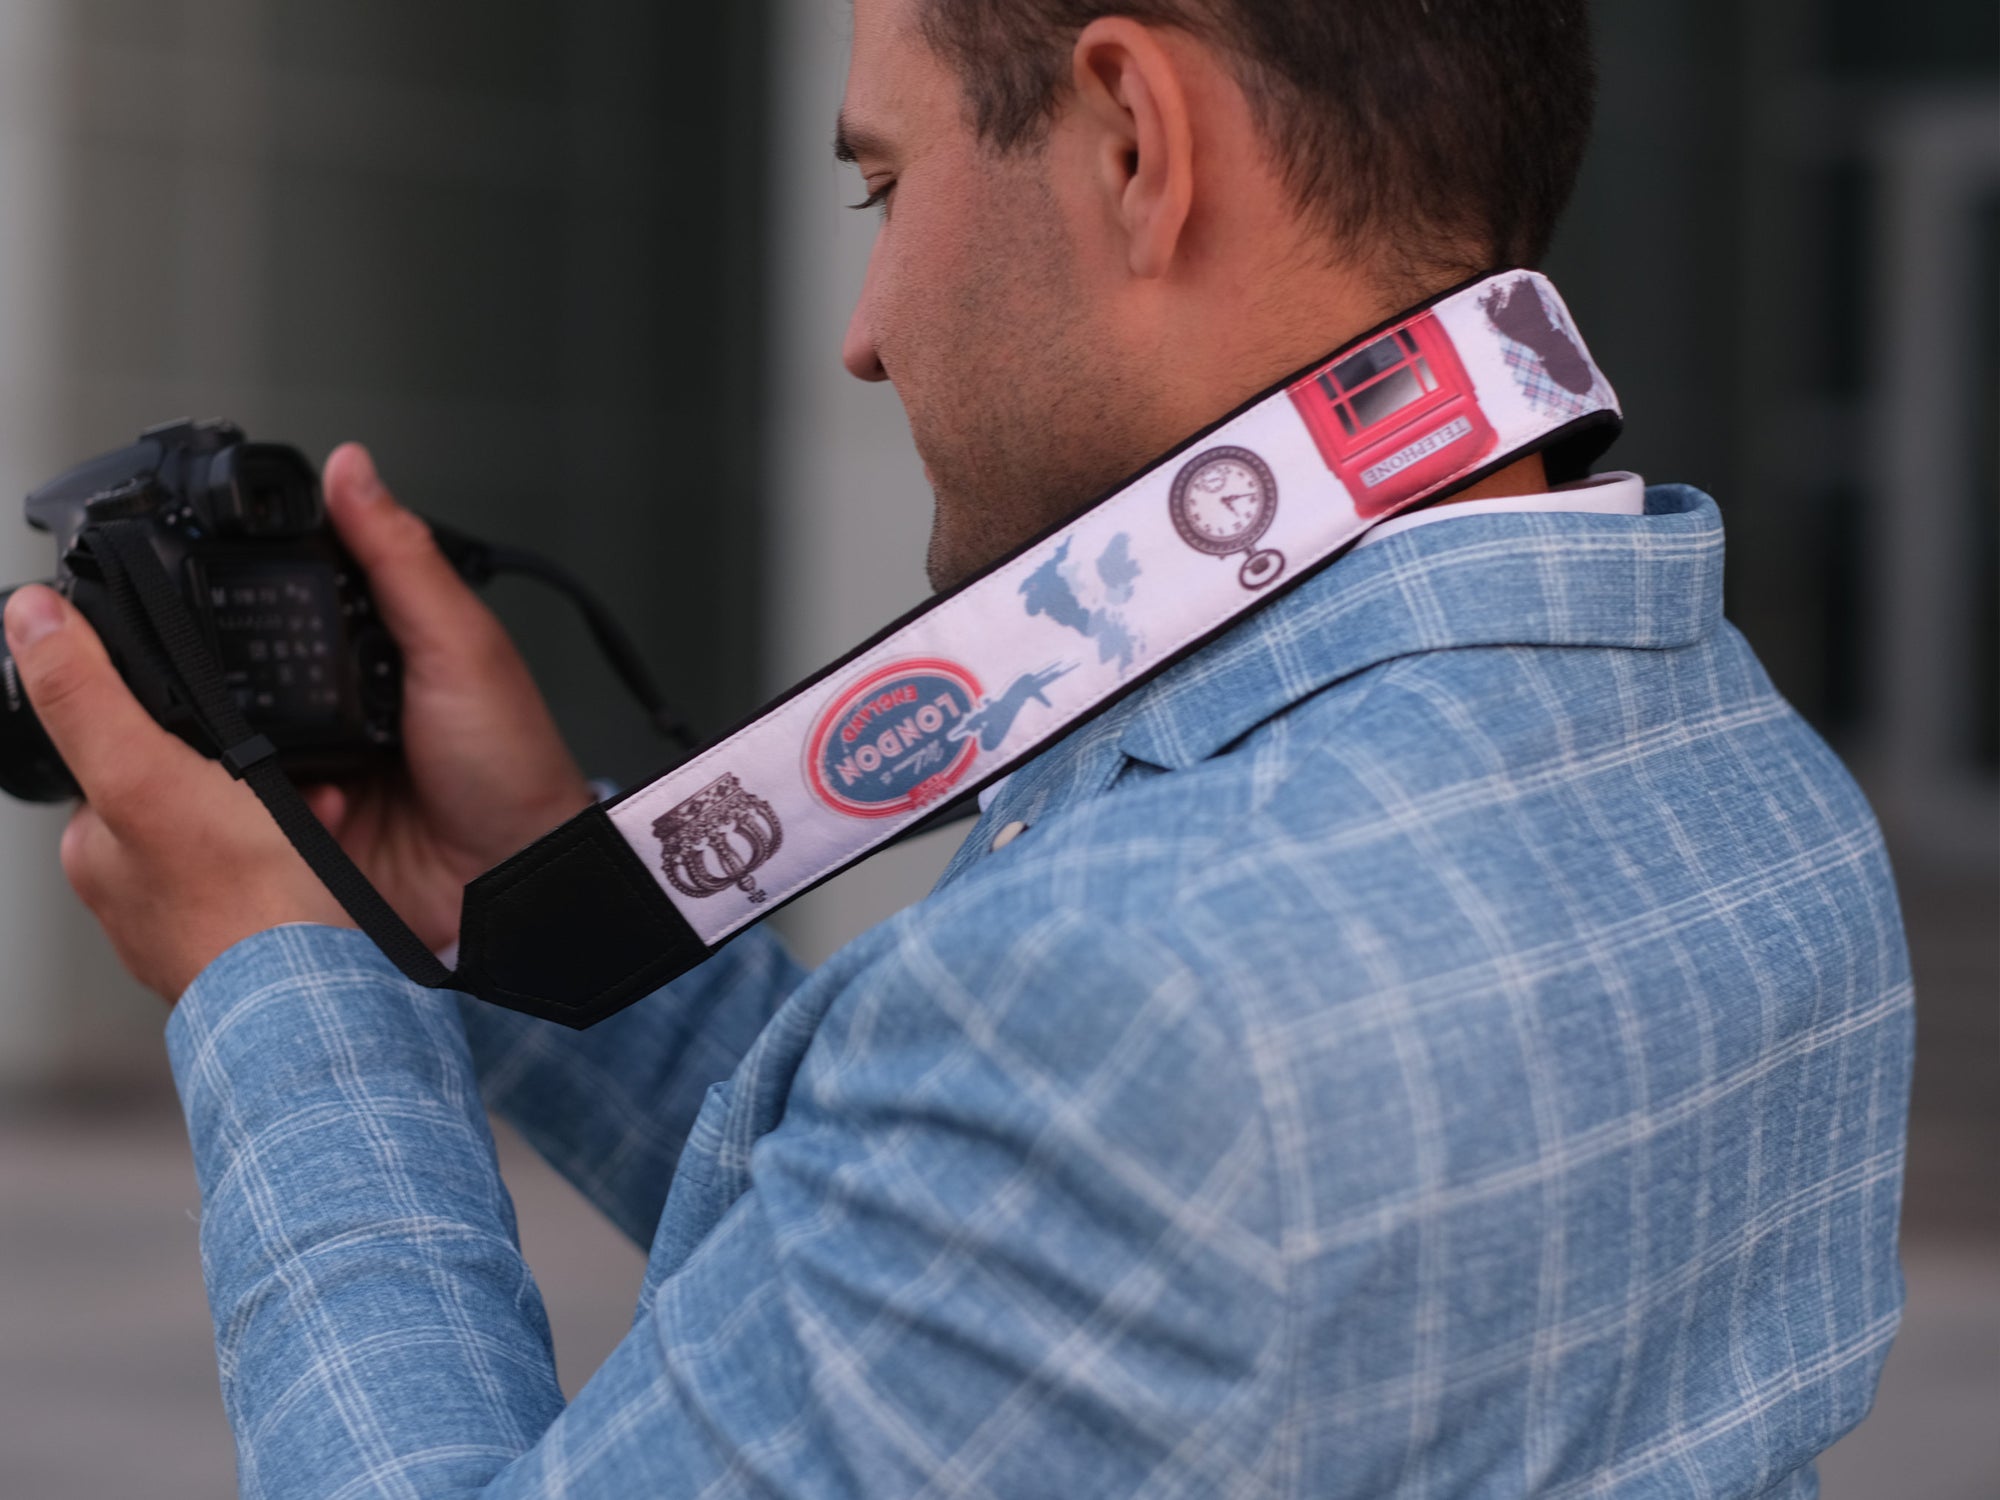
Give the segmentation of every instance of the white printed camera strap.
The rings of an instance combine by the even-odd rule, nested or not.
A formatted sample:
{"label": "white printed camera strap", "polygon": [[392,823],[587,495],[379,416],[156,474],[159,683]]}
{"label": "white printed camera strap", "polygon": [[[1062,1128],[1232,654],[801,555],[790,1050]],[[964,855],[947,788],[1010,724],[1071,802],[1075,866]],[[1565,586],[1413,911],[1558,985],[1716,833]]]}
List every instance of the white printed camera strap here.
{"label": "white printed camera strap", "polygon": [[1618,433],[1621,409],[1549,281],[1518,269],[1483,278],[1403,315],[1287,380],[1184,444],[1065,524],[922,607],[664,775],[584,814],[467,887],[458,970],[417,960],[402,937],[362,922],[410,977],[578,1027],[589,1025],[684,973],[741,930],[1011,770],[1335,557],[1381,520],[1468,486],[1531,453],[1547,452],[1555,480],[1580,477]]}

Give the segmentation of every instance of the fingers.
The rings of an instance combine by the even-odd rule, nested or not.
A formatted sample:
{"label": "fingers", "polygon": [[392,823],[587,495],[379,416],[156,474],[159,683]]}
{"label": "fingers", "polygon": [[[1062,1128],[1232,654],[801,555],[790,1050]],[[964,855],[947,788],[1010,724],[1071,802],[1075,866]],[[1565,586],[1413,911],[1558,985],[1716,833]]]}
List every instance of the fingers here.
{"label": "fingers", "polygon": [[335,450],[325,468],[325,486],[330,517],[341,540],[362,566],[385,622],[407,655],[462,655],[469,643],[482,641],[498,625],[438,549],[423,518],[399,505],[379,477],[367,448],[351,442]]}
{"label": "fingers", "polygon": [[302,794],[308,806],[318,820],[337,838],[341,833],[348,808],[348,799],[340,786],[322,785],[304,790]]}
{"label": "fingers", "polygon": [[73,606],[47,586],[22,587],[8,602],[4,628],[23,686],[47,734],[90,801],[114,806],[164,766],[195,753],[159,726],[134,697],[113,666],[99,638]]}
{"label": "fingers", "polygon": [[101,846],[111,837],[96,812],[86,803],[77,808],[67,823],[60,844],[61,866],[69,883],[86,905],[92,904],[96,870],[101,860]]}

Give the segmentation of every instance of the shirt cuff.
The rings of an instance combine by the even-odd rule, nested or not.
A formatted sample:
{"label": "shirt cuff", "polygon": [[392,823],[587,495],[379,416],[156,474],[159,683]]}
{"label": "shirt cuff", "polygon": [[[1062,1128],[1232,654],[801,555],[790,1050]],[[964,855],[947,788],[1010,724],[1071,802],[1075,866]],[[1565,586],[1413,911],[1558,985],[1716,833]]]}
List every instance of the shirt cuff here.
{"label": "shirt cuff", "polygon": [[470,1064],[453,995],[424,990],[406,980],[364,934],[351,929],[299,923],[272,929],[239,942],[212,962],[181,997],[166,1026],[166,1044],[204,1187],[225,1165],[231,1139],[247,1122],[295,1107],[301,1099],[326,1092],[338,1080],[394,1075],[444,1089],[448,1096],[470,1086]]}

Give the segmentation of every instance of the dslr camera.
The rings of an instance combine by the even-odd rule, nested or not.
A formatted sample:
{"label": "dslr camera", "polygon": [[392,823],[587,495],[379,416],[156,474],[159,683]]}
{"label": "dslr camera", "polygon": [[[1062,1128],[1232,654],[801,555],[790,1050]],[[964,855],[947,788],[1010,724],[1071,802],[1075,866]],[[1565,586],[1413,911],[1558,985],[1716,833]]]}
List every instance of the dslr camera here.
{"label": "dslr camera", "polygon": [[[360,570],[329,529],[317,475],[301,453],[289,446],[253,443],[230,422],[178,422],[147,430],[136,443],[80,465],[27,497],[26,521],[56,538],[57,574],[51,581],[99,632],[120,675],[155,719],[209,757],[218,755],[186,688],[140,623],[117,605],[89,544],[92,527],[112,521],[144,520],[155,553],[200,630],[229,690],[253,730],[269,740],[294,781],[346,781],[378,769],[400,751],[401,661],[394,642],[379,620]],[[77,796],[79,789],[39,723],[6,646],[0,643],[0,790],[25,801],[54,802]]]}

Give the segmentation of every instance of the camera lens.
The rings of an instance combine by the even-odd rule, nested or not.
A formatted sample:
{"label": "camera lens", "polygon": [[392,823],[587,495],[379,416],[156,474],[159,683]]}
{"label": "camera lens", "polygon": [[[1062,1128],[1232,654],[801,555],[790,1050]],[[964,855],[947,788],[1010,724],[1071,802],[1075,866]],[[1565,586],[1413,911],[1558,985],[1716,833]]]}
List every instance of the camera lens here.
{"label": "camera lens", "polygon": [[[20,681],[16,665],[4,641],[0,639],[0,790],[20,800],[35,802],[59,802],[78,796],[78,789],[40,723]],[[0,610],[15,590],[0,591]]]}

